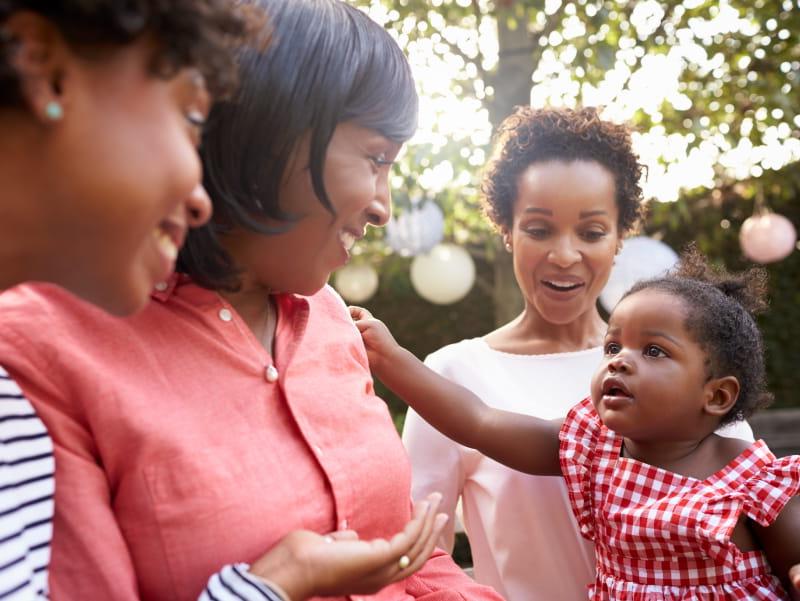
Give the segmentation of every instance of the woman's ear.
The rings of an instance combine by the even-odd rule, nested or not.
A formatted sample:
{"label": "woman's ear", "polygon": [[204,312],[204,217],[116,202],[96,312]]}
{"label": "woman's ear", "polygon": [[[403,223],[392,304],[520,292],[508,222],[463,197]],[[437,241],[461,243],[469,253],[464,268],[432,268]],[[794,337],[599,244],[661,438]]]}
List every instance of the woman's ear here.
{"label": "woman's ear", "polygon": [[705,412],[710,415],[721,417],[728,413],[735,404],[738,398],[740,387],[738,380],[735,376],[726,376],[719,378],[713,378],[705,384],[706,392],[706,401],[704,407]]}
{"label": "woman's ear", "polygon": [[512,240],[511,233],[507,230],[503,228],[502,233],[501,232],[504,247],[509,253],[512,252]]}
{"label": "woman's ear", "polygon": [[35,13],[23,10],[13,13],[3,24],[4,31],[13,41],[13,49],[10,56],[10,63],[18,74],[21,96],[33,115],[41,121],[47,123],[60,121],[64,113],[64,104],[61,84],[66,60],[71,55],[62,36],[55,25],[47,19]]}

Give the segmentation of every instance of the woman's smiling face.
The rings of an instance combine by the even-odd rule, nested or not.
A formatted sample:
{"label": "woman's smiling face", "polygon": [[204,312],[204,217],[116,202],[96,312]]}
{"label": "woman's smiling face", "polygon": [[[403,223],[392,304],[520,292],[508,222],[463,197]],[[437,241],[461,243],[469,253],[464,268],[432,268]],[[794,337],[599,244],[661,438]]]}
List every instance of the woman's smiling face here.
{"label": "woman's smiling face", "polygon": [[333,214],[321,203],[314,192],[308,167],[308,142],[300,143],[288,167],[279,194],[279,202],[285,212],[299,216],[284,234],[266,235],[238,228],[222,238],[222,243],[242,270],[243,283],[266,288],[273,292],[287,292],[312,295],[325,285],[332,272],[348,262],[352,245],[365,234],[367,225],[384,226],[391,215],[389,181],[390,167],[401,146],[376,132],[349,121],[337,126],[326,152],[323,175],[325,189],[334,209]]}
{"label": "woman's smiling face", "polygon": [[49,127],[41,161],[48,171],[42,197],[47,201],[40,211],[39,225],[49,248],[48,266],[43,276],[115,314],[127,314],[144,306],[154,285],[170,274],[188,228],[204,223],[211,215],[211,204],[201,185],[201,166],[197,150],[199,126],[209,110],[210,99],[199,72],[186,68],[167,78],[154,74],[152,68],[154,42],[146,38],[119,49],[102,61],[82,60],[78,55],[68,63],[63,90],[64,117]]}
{"label": "woman's smiling face", "polygon": [[569,324],[588,312],[595,310],[598,297],[607,282],[620,241],[614,178],[610,171],[596,162],[579,160],[570,162],[552,161],[531,164],[518,178],[511,230],[503,234],[512,251],[516,278],[525,300],[527,310],[532,311],[546,321],[555,325]]}

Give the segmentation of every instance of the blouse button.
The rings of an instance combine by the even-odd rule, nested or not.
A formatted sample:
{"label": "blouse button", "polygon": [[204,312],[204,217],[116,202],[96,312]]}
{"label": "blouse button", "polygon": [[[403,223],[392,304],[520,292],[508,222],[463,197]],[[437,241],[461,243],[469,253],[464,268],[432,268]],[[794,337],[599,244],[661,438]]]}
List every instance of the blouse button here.
{"label": "blouse button", "polygon": [[162,292],[166,291],[168,287],[168,283],[163,281],[159,282],[157,282],[154,286],[155,290],[161,292]]}
{"label": "blouse button", "polygon": [[277,381],[279,374],[277,369],[273,365],[269,365],[265,370],[265,377],[268,382],[272,383]]}
{"label": "blouse button", "polygon": [[232,314],[230,310],[226,308],[222,308],[221,310],[220,308],[218,315],[221,320],[225,322],[230,322],[232,319]]}

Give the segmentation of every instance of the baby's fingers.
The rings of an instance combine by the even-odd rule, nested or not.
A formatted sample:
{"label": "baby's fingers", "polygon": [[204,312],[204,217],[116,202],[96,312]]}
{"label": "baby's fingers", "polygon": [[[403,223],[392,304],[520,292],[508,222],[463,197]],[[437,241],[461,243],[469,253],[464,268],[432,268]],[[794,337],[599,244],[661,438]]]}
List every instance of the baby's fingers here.
{"label": "baby's fingers", "polygon": [[372,319],[372,314],[366,309],[361,307],[355,306],[350,306],[348,307],[351,318],[355,321],[359,321],[368,319]]}

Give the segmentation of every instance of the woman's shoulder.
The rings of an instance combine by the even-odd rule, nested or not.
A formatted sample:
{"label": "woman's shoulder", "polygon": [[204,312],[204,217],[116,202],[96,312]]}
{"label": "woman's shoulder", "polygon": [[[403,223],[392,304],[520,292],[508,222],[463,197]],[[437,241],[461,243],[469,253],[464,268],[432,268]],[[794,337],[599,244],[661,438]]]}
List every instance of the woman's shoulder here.
{"label": "woman's shoulder", "polygon": [[81,301],[65,290],[55,285],[42,283],[30,283],[20,285],[0,293],[0,307],[3,313],[13,313],[21,315],[45,312],[48,308],[60,305],[70,306],[74,304],[79,305]]}
{"label": "woman's shoulder", "polygon": [[485,357],[488,351],[490,350],[482,338],[470,338],[446,345],[431,353],[426,357],[425,362],[427,366],[435,367],[455,366],[462,364],[475,366],[475,360],[480,360]]}
{"label": "woman's shoulder", "polygon": [[347,303],[331,285],[327,284],[313,295],[301,297],[308,302],[309,311],[311,315],[311,319],[324,319],[327,323],[338,322],[349,326],[354,325],[350,316]]}
{"label": "woman's shoulder", "polygon": [[108,314],[57,286],[49,284],[23,284],[0,294],[0,332],[23,331],[33,334],[38,333],[52,339],[55,333],[64,333],[73,324],[95,323],[110,318]]}

